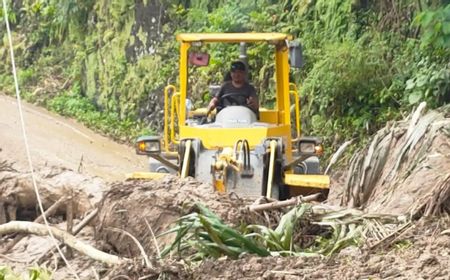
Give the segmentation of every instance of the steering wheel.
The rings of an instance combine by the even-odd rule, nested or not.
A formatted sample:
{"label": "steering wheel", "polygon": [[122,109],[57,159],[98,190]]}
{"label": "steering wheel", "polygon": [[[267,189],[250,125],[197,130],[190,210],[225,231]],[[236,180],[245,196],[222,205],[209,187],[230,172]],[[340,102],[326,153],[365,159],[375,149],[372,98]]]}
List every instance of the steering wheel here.
{"label": "steering wheel", "polygon": [[[219,106],[221,110],[222,109],[227,106],[234,105],[244,106],[248,107],[247,103],[247,99],[249,95],[245,93],[229,93],[223,95],[219,97],[219,103],[218,108]],[[241,101],[244,100],[244,102]]]}

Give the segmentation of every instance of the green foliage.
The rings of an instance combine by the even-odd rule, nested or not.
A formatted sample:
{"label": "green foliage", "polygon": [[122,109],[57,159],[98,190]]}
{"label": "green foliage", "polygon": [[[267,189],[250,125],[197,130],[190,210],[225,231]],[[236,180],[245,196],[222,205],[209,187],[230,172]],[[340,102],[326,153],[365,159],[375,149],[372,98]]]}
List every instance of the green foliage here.
{"label": "green foliage", "polygon": [[399,240],[394,243],[394,247],[398,250],[401,251],[406,250],[412,247],[413,246],[413,242],[412,241],[407,239],[402,239],[404,240]]}
{"label": "green foliage", "polygon": [[11,268],[6,266],[0,266],[0,280],[20,280],[20,275],[17,274],[13,272]]}
{"label": "green foliage", "polygon": [[[118,135],[130,127],[143,127],[139,122],[140,112],[151,95],[162,96],[162,90],[167,83],[177,84],[178,45],[173,35],[180,32],[237,32],[256,31],[289,33],[302,40],[306,62],[304,69],[292,71],[291,79],[300,85],[304,134],[320,135],[331,144],[336,145],[344,139],[352,137],[365,138],[388,120],[394,119],[421,101],[427,101],[433,108],[449,102],[449,17],[450,5],[444,1],[434,1],[432,6],[421,7],[422,1],[286,0],[279,1],[163,0],[165,12],[160,29],[164,39],[152,46],[156,52],[147,55],[149,30],[136,27],[135,5],[139,2],[120,0],[70,0],[66,1],[48,0],[24,0],[21,7],[14,4],[8,14],[16,31],[14,43],[22,90],[28,100],[52,106],[53,110],[72,116],[105,132]],[[221,83],[230,61],[238,59],[238,47],[213,44],[207,47],[211,56],[210,67],[192,69],[189,82],[191,97],[197,106],[203,106],[208,99],[208,85]],[[274,106],[274,69],[272,49],[265,44],[255,44],[248,47],[251,78],[265,107]],[[0,87],[2,92],[13,93],[8,54],[4,38],[4,30],[0,28],[0,58],[7,63],[0,64]],[[76,95],[60,87],[66,82],[77,85]],[[144,1],[143,5],[148,5],[150,1]],[[48,90],[48,84],[55,86]]]}
{"label": "green foliage", "polygon": [[315,255],[315,253],[304,252],[304,250],[294,243],[294,230],[300,219],[305,218],[311,206],[306,203],[292,209],[281,218],[278,226],[274,229],[259,225],[244,225],[239,229],[235,229],[227,225],[217,216],[207,208],[200,204],[195,205],[198,211],[182,217],[178,221],[176,226],[168,231],[161,234],[159,237],[172,233],[177,233],[175,240],[170,246],[166,247],[162,253],[163,257],[168,255],[172,250],[176,250],[180,256],[185,257],[191,261],[198,261],[209,257],[218,258],[222,256],[227,256],[231,258],[236,259],[243,254],[254,254],[263,257],[268,256],[291,255],[304,256]]}
{"label": "green foliage", "polygon": [[422,28],[422,37],[420,38],[422,47],[434,47],[439,48],[450,49],[450,3],[444,7],[441,7],[435,10],[427,10],[420,13],[415,17],[414,23]]}
{"label": "green foliage", "polygon": [[406,81],[405,93],[408,97],[409,104],[416,104],[420,101],[427,101],[430,106],[435,107],[442,103],[449,96],[445,96],[450,92],[450,65],[443,66],[435,62],[433,62],[428,59],[423,59],[416,64],[418,68],[411,78]]}
{"label": "green foliage", "polygon": [[306,217],[311,208],[311,206],[307,204],[303,204],[290,210],[290,211],[283,215],[278,225],[274,230],[265,226],[257,225],[250,225],[246,227],[246,231],[250,231],[252,236],[253,234],[256,240],[260,242],[274,255],[282,254],[283,255],[293,255],[303,249],[294,243],[294,231],[300,219]]}
{"label": "green foliage", "polygon": [[380,44],[366,45],[361,40],[357,42],[351,41],[330,44],[324,48],[322,57],[313,66],[303,84],[303,93],[304,99],[303,112],[312,118],[307,126],[314,132],[324,136],[331,137],[337,133],[345,135],[352,133],[362,132],[369,127],[372,129],[373,115],[379,112],[384,102],[390,105],[387,96],[381,97],[378,93],[390,83],[389,68],[384,59],[385,51]]}
{"label": "green foliage", "polygon": [[249,253],[256,254],[260,256],[268,256],[269,252],[260,244],[259,244],[249,236],[244,235],[236,230],[223,223],[218,216],[205,207],[200,204],[196,204],[199,213],[195,212],[180,218],[176,227],[160,235],[161,236],[175,232],[177,233],[175,240],[171,245],[164,249],[161,255],[164,257],[172,250],[177,249],[180,254],[185,250],[193,248],[196,253],[188,252],[192,255],[188,258],[192,261],[197,261],[209,257],[213,257],[217,258],[223,255],[236,259],[243,253]]}
{"label": "green foliage", "polygon": [[32,280],[51,280],[51,273],[47,270],[45,268],[37,267],[31,267],[33,268],[29,268],[29,279]]}
{"label": "green foliage", "polygon": [[137,136],[145,134],[153,134],[143,123],[135,121],[131,119],[120,119],[117,114],[104,112],[99,111],[88,98],[81,96],[75,92],[66,92],[48,101],[47,106],[53,111],[65,116],[75,118],[87,126],[102,132],[115,139],[123,141],[132,141],[137,138]]}
{"label": "green foliage", "polygon": [[28,273],[16,274],[10,267],[4,266],[0,266],[0,280],[51,280],[51,274],[47,269],[40,267],[32,267],[28,268]]}
{"label": "green foliage", "polygon": [[[198,261],[208,258],[218,258],[225,256],[236,259],[245,254],[254,254],[262,257],[269,256],[329,256],[347,247],[361,245],[364,237],[380,230],[382,226],[383,216],[366,218],[362,213],[354,210],[333,211],[325,210],[322,206],[303,203],[294,207],[282,216],[275,229],[260,225],[242,225],[236,229],[227,225],[217,216],[207,208],[200,204],[195,205],[197,211],[182,217],[177,221],[177,225],[158,237],[173,233],[177,234],[174,242],[162,251],[162,257],[167,256],[171,251],[175,251],[184,259],[190,261]],[[303,235],[315,238],[314,242],[309,242],[305,244],[301,242]],[[372,223],[379,226],[370,227]]]}
{"label": "green foliage", "polygon": [[[10,25],[14,25],[17,21],[17,15],[10,7],[11,3],[10,2],[12,1],[6,1],[8,9],[7,12],[8,16],[8,20],[10,24]],[[4,14],[4,10],[3,3],[0,3],[0,17],[2,20],[3,21]]]}

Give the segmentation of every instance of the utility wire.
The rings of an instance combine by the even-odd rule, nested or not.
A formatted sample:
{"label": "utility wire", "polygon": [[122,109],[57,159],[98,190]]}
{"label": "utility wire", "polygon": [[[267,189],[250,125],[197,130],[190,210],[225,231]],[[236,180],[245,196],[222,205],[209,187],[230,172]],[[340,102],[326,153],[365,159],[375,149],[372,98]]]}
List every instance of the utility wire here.
{"label": "utility wire", "polygon": [[46,227],[51,238],[61,257],[70,271],[76,279],[80,280],[80,279],[68,261],[65,257],[58,244],[58,242],[53,235],[47,220],[43,207],[42,202],[37,185],[34,170],[33,164],[31,158],[30,152],[23,114],[20,94],[18,82],[13,49],[12,40],[8,16],[8,11],[7,7],[6,0],[3,0],[3,5],[4,17],[6,25],[8,38],[9,42],[12,70],[14,79],[16,95],[18,106],[23,137],[24,139],[25,148],[29,166],[31,173],[32,181],[34,189],[37,199],[39,207]]}

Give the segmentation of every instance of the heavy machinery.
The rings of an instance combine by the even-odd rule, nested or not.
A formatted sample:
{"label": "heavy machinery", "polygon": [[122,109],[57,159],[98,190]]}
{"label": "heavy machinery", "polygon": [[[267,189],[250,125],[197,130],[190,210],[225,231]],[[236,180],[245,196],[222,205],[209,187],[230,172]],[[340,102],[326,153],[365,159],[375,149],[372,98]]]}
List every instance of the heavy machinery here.
{"label": "heavy machinery", "polygon": [[[329,187],[329,177],[320,173],[319,159],[323,151],[320,139],[312,137],[300,137],[300,119],[299,98],[296,86],[288,81],[290,67],[301,67],[301,46],[288,35],[279,33],[190,33],[177,35],[176,39],[180,42],[179,79],[179,88],[169,84],[165,89],[164,94],[164,137],[150,136],[141,136],[136,143],[136,153],[151,157],[151,172],[139,172],[132,174],[132,178],[157,178],[169,173],[176,173],[182,177],[192,176],[198,180],[211,183],[218,192],[234,192],[240,195],[254,197],[261,195],[280,199],[302,194],[321,193],[326,197]],[[274,50],[276,93],[276,103],[273,109],[259,108],[259,120],[254,112],[245,106],[228,106],[215,115],[215,122],[203,123],[197,121],[206,115],[206,108],[189,111],[188,100],[188,66],[208,66],[209,57],[208,53],[197,53],[191,49],[205,48],[211,43],[246,44],[263,43],[272,45]],[[295,119],[291,121],[291,98],[295,103]]]}

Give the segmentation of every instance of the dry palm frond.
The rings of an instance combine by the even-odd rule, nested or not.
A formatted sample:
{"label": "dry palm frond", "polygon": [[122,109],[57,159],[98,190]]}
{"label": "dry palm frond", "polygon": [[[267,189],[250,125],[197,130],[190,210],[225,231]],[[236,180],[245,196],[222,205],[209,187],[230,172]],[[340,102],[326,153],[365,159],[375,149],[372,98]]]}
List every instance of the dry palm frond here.
{"label": "dry palm frond", "polygon": [[440,214],[444,207],[450,205],[450,173],[443,176],[443,179],[439,180],[435,186],[433,187],[433,191],[429,195],[418,200],[413,206],[411,211],[413,216],[423,210],[423,216],[428,216]]}
{"label": "dry palm frond", "polygon": [[393,170],[392,169],[392,174],[396,175],[395,174],[398,170],[402,162],[408,151],[412,150],[425,134],[427,131],[430,125],[433,121],[437,120],[440,115],[439,113],[432,111],[420,119],[415,127],[413,132],[409,135],[407,135],[406,142],[401,150],[397,156],[396,154],[397,161]]}
{"label": "dry palm frond", "polygon": [[324,174],[328,174],[329,171],[332,166],[338,161],[341,156],[345,151],[349,145],[353,142],[354,139],[352,139],[347,141],[339,147],[337,151],[335,152],[331,158],[329,163],[325,170]]}
{"label": "dry palm frond", "polygon": [[415,127],[418,121],[423,114],[426,108],[426,102],[421,102],[418,107],[414,112],[411,118],[411,120],[407,131],[406,138],[409,138],[415,129]]}
{"label": "dry palm frond", "polygon": [[440,213],[447,207],[449,198],[448,189],[445,178],[449,173],[450,161],[448,157],[448,152],[450,145],[450,120],[448,116],[450,105],[425,114],[425,105],[421,104],[408,121],[398,122],[379,131],[366,149],[357,152],[351,159],[344,194],[341,201],[341,205],[347,205],[353,207],[364,207],[378,212],[383,211],[388,212],[394,209],[396,215],[417,214],[434,215]]}

